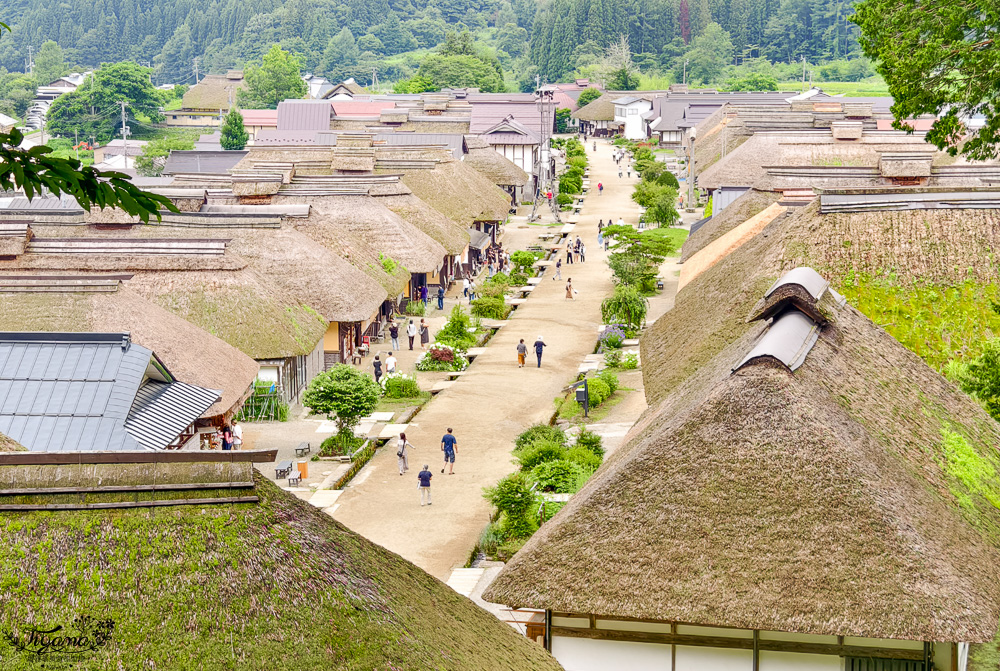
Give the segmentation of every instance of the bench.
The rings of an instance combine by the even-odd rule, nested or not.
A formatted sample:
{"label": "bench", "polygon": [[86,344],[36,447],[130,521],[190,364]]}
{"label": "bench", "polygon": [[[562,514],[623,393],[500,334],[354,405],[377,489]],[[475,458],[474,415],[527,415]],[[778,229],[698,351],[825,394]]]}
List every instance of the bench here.
{"label": "bench", "polygon": [[297,486],[300,484],[302,476],[301,471],[295,470],[288,474],[287,480],[289,486]]}
{"label": "bench", "polygon": [[279,463],[275,468],[276,472],[276,480],[287,476],[291,472],[292,468],[292,460],[286,460]]}
{"label": "bench", "polygon": [[295,448],[295,452],[297,457],[301,457],[311,452],[311,447],[310,443],[306,442],[302,442]]}
{"label": "bench", "polygon": [[456,380],[465,373],[461,371],[451,371],[446,374],[448,379],[452,381]]}

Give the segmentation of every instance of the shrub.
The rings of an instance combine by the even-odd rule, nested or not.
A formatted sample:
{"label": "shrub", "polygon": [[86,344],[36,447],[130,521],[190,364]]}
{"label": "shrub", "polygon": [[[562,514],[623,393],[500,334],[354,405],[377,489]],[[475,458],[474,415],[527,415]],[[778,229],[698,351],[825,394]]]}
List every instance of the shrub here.
{"label": "shrub", "polygon": [[633,370],[639,368],[639,358],[637,354],[632,352],[625,354],[621,361],[620,366],[622,369]]}
{"label": "shrub", "polygon": [[[476,295],[480,298],[487,298],[494,299],[498,298],[502,301],[505,294],[505,286],[500,284],[492,283],[484,283],[480,288]],[[472,315],[477,316],[474,309],[472,309]]]}
{"label": "shrub", "polygon": [[566,445],[567,441],[567,437],[563,431],[557,427],[545,424],[537,424],[530,427],[520,434],[515,440],[515,449],[520,450],[531,444],[542,441],[551,441],[561,445]]}
{"label": "shrub", "polygon": [[627,328],[637,330],[643,326],[648,309],[648,301],[639,293],[638,289],[627,284],[619,284],[615,287],[613,295],[602,302],[601,309],[602,317],[607,324],[616,323]]}
{"label": "shrub", "polygon": [[518,539],[505,542],[498,546],[496,556],[496,560],[507,562],[523,547],[527,539]]}
{"label": "shrub", "polygon": [[529,471],[539,464],[545,462],[565,458],[566,454],[566,448],[558,442],[546,440],[540,440],[526,446],[516,453],[516,458],[522,471]]}
{"label": "shrub", "polygon": [[503,272],[499,272],[487,279],[483,286],[483,289],[492,285],[498,286],[504,289],[514,284],[509,274]]}
{"label": "shrub", "polygon": [[421,301],[417,300],[415,301],[408,301],[406,308],[406,314],[410,316],[425,316],[426,310],[426,305]]}
{"label": "shrub", "polygon": [[531,491],[531,483],[525,475],[520,473],[513,473],[498,481],[495,486],[484,489],[484,495],[496,509],[503,514],[512,517],[524,516],[535,502],[535,496]]}
{"label": "shrub", "polygon": [[587,384],[588,390],[588,400],[590,408],[596,408],[610,396],[610,391],[606,382],[599,378],[595,377],[588,380]]}
{"label": "shrub", "polygon": [[531,475],[541,491],[563,493],[572,493],[576,491],[588,475],[582,466],[576,463],[563,459],[541,463],[532,470]]}
{"label": "shrub", "polygon": [[428,350],[418,360],[415,367],[419,371],[461,371],[468,367],[468,361],[462,353],[449,345],[439,342],[435,342],[429,346]]}
{"label": "shrub", "polygon": [[366,375],[346,364],[338,364],[329,370],[319,374],[310,382],[303,396],[303,405],[315,414],[321,414],[336,422],[340,432],[349,431],[356,425],[360,419],[374,411],[381,396],[382,390],[372,377]]}
{"label": "shrub", "polygon": [[505,514],[500,523],[500,533],[507,539],[517,539],[530,537],[538,528],[538,523],[535,517],[524,514],[516,516],[507,515]]}
{"label": "shrub", "polygon": [[381,378],[380,383],[387,398],[410,398],[420,396],[420,388],[414,378],[403,373],[394,373],[385,375]]}
{"label": "shrub", "polygon": [[577,437],[575,447],[586,449],[602,458],[605,453],[602,444],[602,439],[600,435],[583,428]]}
{"label": "shrub", "polygon": [[574,447],[565,452],[565,459],[581,466],[589,473],[592,473],[598,469],[602,462],[602,458],[584,447]]}
{"label": "shrub", "polygon": [[604,351],[604,360],[606,365],[612,367],[620,367],[623,359],[623,354],[621,349],[608,349]]}
{"label": "shrub", "polygon": [[486,296],[472,300],[472,314],[481,318],[496,319],[501,320],[506,318],[510,310],[510,306],[506,304],[501,296]]}
{"label": "shrub", "polygon": [[397,262],[389,256],[379,253],[379,258],[380,264],[385,272],[389,274],[393,274],[398,266]]}
{"label": "shrub", "polygon": [[546,501],[541,504],[539,516],[541,522],[545,522],[551,519],[565,506],[567,502],[557,501]]}
{"label": "shrub", "polygon": [[565,193],[559,193],[556,199],[558,204],[561,206],[566,205],[571,205],[573,201],[573,197]]}
{"label": "shrub", "polygon": [[523,250],[519,250],[512,253],[510,260],[515,269],[526,273],[529,272],[537,258],[533,253]]}
{"label": "shrub", "polygon": [[349,430],[336,433],[323,440],[320,445],[319,456],[331,457],[334,456],[346,456],[351,454],[364,444],[364,439],[353,435]]}
{"label": "shrub", "polygon": [[472,326],[469,314],[460,306],[456,305],[452,309],[447,323],[435,335],[435,342],[448,345],[455,349],[463,352],[476,343],[476,335],[469,330]]}
{"label": "shrub", "polygon": [[499,545],[505,541],[497,523],[491,523],[486,526],[481,534],[478,544],[479,551],[491,557],[495,556]]}
{"label": "shrub", "polygon": [[624,329],[621,325],[614,324],[609,326],[602,331],[599,341],[600,343],[599,351],[605,351],[608,349],[620,349],[623,345],[626,338],[626,333]]}
{"label": "shrub", "polygon": [[609,388],[609,396],[617,391],[620,385],[619,378],[613,373],[609,371],[602,371],[597,377],[606,383]]}

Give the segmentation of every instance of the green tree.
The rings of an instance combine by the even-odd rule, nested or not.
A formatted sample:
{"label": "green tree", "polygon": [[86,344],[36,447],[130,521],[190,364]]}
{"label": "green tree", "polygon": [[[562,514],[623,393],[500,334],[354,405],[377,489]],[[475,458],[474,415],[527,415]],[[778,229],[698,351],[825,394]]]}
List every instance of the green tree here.
{"label": "green tree", "polygon": [[960,377],[959,383],[963,390],[977,398],[992,417],[1000,422],[1000,339],[993,339],[985,346],[982,354],[976,359],[969,363]]}
{"label": "green tree", "polygon": [[119,133],[121,125],[120,101],[125,101],[127,114],[132,118],[141,113],[151,123],[161,123],[165,118],[160,111],[161,97],[150,81],[150,68],[141,67],[131,61],[104,65],[75,91],[61,95],[53,103],[47,115],[47,126],[51,133],[72,137],[77,130],[82,137],[93,137],[102,142],[107,141]]}
{"label": "green tree", "polygon": [[694,38],[691,43],[691,49],[684,55],[684,59],[688,61],[687,70],[688,82],[707,84],[720,80],[733,57],[734,48],[728,33],[718,24],[713,22],[708,25],[702,34]]}
{"label": "green tree", "polygon": [[[925,4],[910,0],[862,0],[852,19],[862,30],[861,45],[866,55],[877,63],[877,69],[884,77],[894,101],[892,108],[897,128],[905,129],[904,119],[930,113],[938,117],[925,138],[953,155],[960,152],[973,159],[986,160],[995,158],[1000,150],[1000,57],[1000,5],[994,0],[970,0],[958,3],[941,2]],[[986,117],[984,127],[970,133],[962,118],[978,114]]]}
{"label": "green tree", "polygon": [[398,15],[394,12],[390,12],[384,21],[373,28],[373,34],[381,40],[384,48],[382,53],[386,55],[393,55],[417,48],[417,42],[412,34],[400,21]]}
{"label": "green tree", "polygon": [[773,77],[759,73],[750,73],[741,77],[732,77],[726,80],[722,88],[727,91],[777,91],[778,83]]}
{"label": "green tree", "polygon": [[411,78],[397,81],[393,87],[393,93],[412,94],[439,90],[431,79],[418,75]]}
{"label": "green tree", "polygon": [[238,104],[243,109],[276,109],[279,102],[288,99],[301,99],[307,92],[307,86],[301,77],[299,60],[276,44],[263,57],[261,65],[251,64],[245,70],[246,88],[238,90]]}
{"label": "green tree", "polygon": [[501,92],[505,90],[504,82],[495,69],[475,56],[465,55],[448,55],[430,54],[422,62],[418,71],[419,76],[433,83],[436,90],[443,88],[458,88],[475,87],[484,92]]}
{"label": "green tree", "polygon": [[196,133],[179,136],[164,137],[149,141],[143,148],[142,154],[135,159],[135,168],[138,174],[145,176],[159,176],[162,172],[167,158],[172,150],[193,150]]}
{"label": "green tree", "polygon": [[636,187],[631,197],[635,202],[646,208],[646,215],[647,221],[654,221],[661,226],[668,226],[674,224],[679,218],[679,214],[676,209],[677,198],[678,194],[677,188],[644,179]]}
{"label": "green tree", "polygon": [[501,28],[497,34],[497,46],[511,56],[515,58],[523,55],[527,47],[528,35],[526,30],[512,23],[508,23]]}
{"label": "green tree", "polygon": [[43,43],[37,55],[34,59],[35,66],[34,75],[39,85],[46,85],[69,72],[62,48],[54,41],[50,40]]}
{"label": "green tree", "polygon": [[242,114],[234,108],[230,110],[224,119],[220,133],[220,143],[224,150],[242,150],[246,145],[250,136],[244,128],[244,122]]}
{"label": "green tree", "polygon": [[554,117],[554,125],[556,133],[567,133],[571,132],[569,124],[571,116],[571,110],[567,108],[560,108],[556,110]]}
{"label": "green tree", "polygon": [[169,83],[181,83],[189,80],[193,73],[193,59],[196,54],[190,27],[185,24],[178,26],[154,60],[159,69],[159,76]]}
{"label": "green tree", "polygon": [[667,256],[675,251],[675,245],[667,238],[642,234],[629,225],[613,225],[605,228],[604,235],[613,241],[610,246],[611,252],[608,263],[614,274],[614,279],[617,284],[625,284],[647,289],[652,288],[660,266]]}
{"label": "green tree", "polygon": [[679,187],[678,179],[671,173],[664,162],[653,160],[642,166],[640,172],[642,176],[642,181],[657,183],[663,185],[672,187],[677,190]]}
{"label": "green tree", "polygon": [[335,37],[331,38],[323,55],[322,67],[324,73],[328,76],[341,79],[337,73],[343,68],[356,65],[360,56],[360,51],[353,35],[348,27],[344,27]]}
{"label": "green tree", "polygon": [[624,324],[629,330],[636,331],[642,328],[648,309],[648,302],[635,286],[624,284],[617,284],[612,295],[605,299],[601,305],[602,318],[605,324]]}
{"label": "green tree", "polygon": [[0,111],[17,118],[23,117],[35,96],[36,88],[36,81],[29,76],[19,73],[5,73],[0,78]]}
{"label": "green tree", "polygon": [[601,97],[602,94],[600,90],[594,87],[588,87],[581,92],[576,104],[580,107],[588,104]]}
{"label": "green tree", "polygon": [[374,412],[381,396],[381,389],[374,379],[345,364],[338,364],[329,370],[319,374],[310,382],[303,396],[303,403],[312,413],[324,415],[330,420],[336,422],[339,434],[349,433],[357,425],[361,418]]}

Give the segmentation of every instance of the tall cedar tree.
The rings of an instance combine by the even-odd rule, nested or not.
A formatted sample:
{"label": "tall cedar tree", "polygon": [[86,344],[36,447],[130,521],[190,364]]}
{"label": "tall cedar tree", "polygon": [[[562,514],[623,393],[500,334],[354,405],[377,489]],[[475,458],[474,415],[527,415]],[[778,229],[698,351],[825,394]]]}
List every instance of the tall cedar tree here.
{"label": "tall cedar tree", "polygon": [[244,126],[244,121],[240,112],[234,108],[226,116],[222,125],[220,133],[220,143],[224,150],[243,150],[248,141],[249,136]]}
{"label": "tall cedar tree", "polygon": [[690,17],[689,6],[687,0],[681,0],[679,10],[679,27],[682,38],[685,44],[689,44],[691,36]]}

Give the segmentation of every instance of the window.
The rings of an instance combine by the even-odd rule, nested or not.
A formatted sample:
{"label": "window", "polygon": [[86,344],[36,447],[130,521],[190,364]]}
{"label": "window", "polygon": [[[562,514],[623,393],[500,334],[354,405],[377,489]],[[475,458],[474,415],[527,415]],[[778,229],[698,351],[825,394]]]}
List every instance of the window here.
{"label": "window", "polygon": [[627,114],[630,115],[634,115],[638,114],[638,109],[632,108],[630,110],[629,108]]}
{"label": "window", "polygon": [[925,671],[923,661],[888,659],[879,658],[845,657],[845,671]]}

